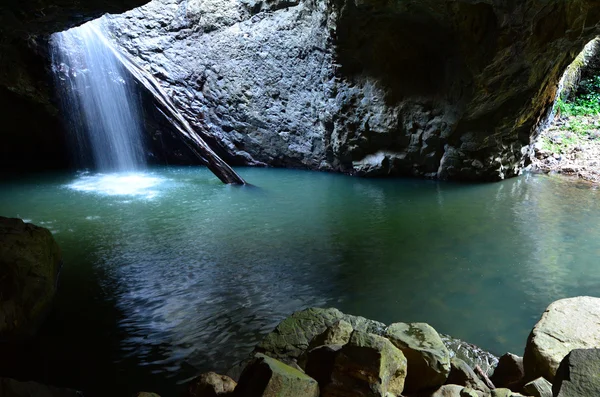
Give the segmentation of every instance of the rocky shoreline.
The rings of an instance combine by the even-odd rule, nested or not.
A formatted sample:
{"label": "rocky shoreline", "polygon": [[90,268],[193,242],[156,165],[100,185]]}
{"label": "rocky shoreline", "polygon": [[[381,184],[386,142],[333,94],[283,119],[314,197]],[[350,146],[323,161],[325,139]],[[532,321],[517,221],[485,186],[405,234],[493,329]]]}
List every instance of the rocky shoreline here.
{"label": "rocky shoreline", "polygon": [[[396,323],[388,325],[361,317],[345,314],[334,308],[309,308],[295,313],[284,320],[258,344],[248,358],[223,375],[210,372],[199,376],[191,382],[184,397],[483,397],[600,397],[600,297],[576,297],[556,301],[549,306],[533,329],[526,343],[523,358],[509,352],[499,358],[468,343],[439,333],[427,323]],[[40,305],[47,307],[53,298],[60,265],[60,251],[48,230],[18,220],[0,217],[0,340],[13,340],[32,332],[32,325],[42,321],[46,310],[41,310]],[[0,375],[0,397],[66,397],[83,396],[82,392],[4,378]],[[158,397],[153,393],[139,393],[137,397]]]}
{"label": "rocky shoreline", "polygon": [[570,116],[559,118],[546,130],[540,136],[534,147],[534,154],[531,159],[532,163],[531,167],[533,171],[547,174],[554,173],[577,178],[596,184],[600,183],[600,116]]}
{"label": "rocky shoreline", "polygon": [[[200,375],[191,382],[184,397],[386,397],[592,397],[600,394],[600,298],[577,297],[556,301],[550,305],[532,331],[526,345],[524,357],[508,353],[499,358],[465,342],[442,335],[426,323],[395,323],[388,326],[365,318],[345,314],[336,309],[309,308],[295,313],[283,321],[257,345],[249,358],[222,375],[211,372]],[[0,397],[42,396],[55,397],[84,396],[81,392],[55,388],[35,383],[0,378]],[[141,392],[136,397],[160,397],[155,393]]]}

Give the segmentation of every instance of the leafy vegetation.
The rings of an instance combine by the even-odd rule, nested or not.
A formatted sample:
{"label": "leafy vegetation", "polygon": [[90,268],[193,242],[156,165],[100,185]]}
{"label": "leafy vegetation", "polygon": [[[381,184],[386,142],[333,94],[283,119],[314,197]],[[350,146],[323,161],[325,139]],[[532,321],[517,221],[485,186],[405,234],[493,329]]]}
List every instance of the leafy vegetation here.
{"label": "leafy vegetation", "polygon": [[557,103],[557,108],[560,116],[581,116],[600,115],[600,76],[595,76],[581,82],[573,99],[566,99],[568,100],[559,99]]}

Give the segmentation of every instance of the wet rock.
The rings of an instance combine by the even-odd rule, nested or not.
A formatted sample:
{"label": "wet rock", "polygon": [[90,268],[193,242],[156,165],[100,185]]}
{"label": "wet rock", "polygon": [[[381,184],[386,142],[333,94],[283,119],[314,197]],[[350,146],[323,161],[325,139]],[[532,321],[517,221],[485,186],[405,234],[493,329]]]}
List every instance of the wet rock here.
{"label": "wet rock", "polygon": [[441,334],[440,336],[442,340],[450,353],[450,358],[455,357],[460,359],[467,363],[472,368],[478,366],[489,376],[492,374],[498,362],[498,358],[489,352],[483,350],[477,346],[450,336]]}
{"label": "wet rock", "polygon": [[399,395],[403,392],[407,369],[407,363],[403,353],[384,337],[359,331],[354,331],[349,342],[338,350],[336,348],[320,349],[320,357],[312,352],[306,367],[313,373],[313,361],[320,358],[325,358],[326,362],[330,360],[331,354],[333,354],[333,365],[330,376],[325,376],[327,372],[322,372],[326,367],[322,367],[317,375],[321,381],[321,397],[336,397],[340,396],[353,397],[371,396],[376,397],[386,397],[390,395]]}
{"label": "wet rock", "polygon": [[243,371],[235,391],[235,395],[241,397],[319,397],[319,387],[317,381],[302,372],[268,356],[261,354],[257,354],[255,359],[250,362]]}
{"label": "wet rock", "polygon": [[553,386],[553,392],[555,397],[571,397],[594,396],[600,396],[600,349],[575,349],[568,354],[561,362],[556,374]]}
{"label": "wet rock", "polygon": [[13,219],[0,217],[0,339],[9,339],[25,337],[32,335],[48,313],[55,295],[61,263],[61,254],[58,246],[49,230],[24,222],[19,219]]}
{"label": "wet rock", "polygon": [[483,392],[489,393],[489,388],[485,384],[475,373],[471,367],[462,360],[455,357],[451,359],[451,370],[447,380],[447,384],[452,384],[459,385]]}
{"label": "wet rock", "polygon": [[528,383],[524,386],[523,390],[528,396],[537,397],[552,397],[552,384],[545,379],[541,377],[537,379]]}
{"label": "wet rock", "polygon": [[523,364],[523,358],[507,352],[505,355],[501,356],[492,376],[489,378],[496,387],[504,388],[508,388],[512,390],[520,390],[524,383],[524,378],[525,374]]}
{"label": "wet rock", "polygon": [[160,397],[160,395],[156,394],[157,393],[145,392],[140,392],[135,396],[138,397]]}
{"label": "wet rock", "polygon": [[396,323],[389,326],[386,330],[384,336],[390,340],[395,346],[401,350],[406,358],[410,370],[406,379],[405,388],[407,392],[414,392],[422,390],[434,388],[444,384],[450,372],[450,355],[439,335],[432,327],[425,323]]}
{"label": "wet rock", "polygon": [[560,363],[569,352],[574,349],[585,349],[600,346],[600,298],[588,297],[576,297],[559,300],[549,305],[539,321],[533,329],[528,339],[524,356],[524,367],[527,380],[543,377],[552,382]]}
{"label": "wet rock", "polygon": [[34,382],[20,382],[13,379],[5,378],[0,378],[0,396],[5,397],[83,397],[83,393],[69,389],[63,389],[45,385]]}
{"label": "wet rock", "polygon": [[199,376],[190,383],[186,397],[208,397],[231,396],[237,384],[234,380],[229,377],[212,372],[208,372]]}

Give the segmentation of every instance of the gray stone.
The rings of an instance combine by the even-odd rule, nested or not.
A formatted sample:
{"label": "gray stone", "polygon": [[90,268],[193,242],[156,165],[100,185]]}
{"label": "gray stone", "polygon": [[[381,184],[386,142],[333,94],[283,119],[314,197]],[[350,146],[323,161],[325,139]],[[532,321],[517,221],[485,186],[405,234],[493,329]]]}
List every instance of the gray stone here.
{"label": "gray stone", "polygon": [[[470,388],[452,384],[443,385],[432,393],[427,393],[427,397],[485,397],[483,393],[479,391],[474,390]],[[423,393],[418,395],[424,395]]]}
{"label": "gray stone", "polygon": [[398,348],[402,351],[407,360],[410,370],[407,376],[405,388],[407,392],[414,392],[434,388],[444,384],[450,372],[450,356],[438,333],[432,327],[425,323],[396,323],[389,326],[386,330],[384,335]]}
{"label": "gray stone", "polygon": [[[319,375],[321,382],[321,397],[335,397],[339,396],[352,397],[386,397],[390,394],[396,396],[402,394],[407,371],[407,363],[403,353],[384,337],[359,331],[354,331],[349,342],[338,350],[323,351],[322,357],[334,353],[333,366],[329,377]],[[308,368],[312,372],[313,364],[309,361]]]}
{"label": "gray stone", "polygon": [[454,384],[463,386],[483,392],[489,393],[489,388],[485,384],[475,373],[471,367],[462,360],[455,357],[451,359],[451,370],[447,380],[447,384]]}
{"label": "gray stone", "polygon": [[0,217],[0,339],[8,339],[26,337],[32,335],[48,313],[55,295],[61,263],[61,254],[58,246],[49,230],[15,219]]}
{"label": "gray stone", "polygon": [[576,297],[559,300],[549,305],[539,321],[533,329],[529,337],[525,351],[524,360],[524,367],[527,380],[543,377],[552,382],[559,365],[565,356],[573,349],[582,349],[600,347],[600,298],[588,297]]}
{"label": "gray stone", "polygon": [[553,385],[553,395],[556,397],[575,397],[600,396],[600,349],[575,349],[568,354],[560,364]]}
{"label": "gray stone", "polygon": [[541,377],[537,379],[528,383],[523,387],[523,391],[528,395],[534,397],[552,397],[552,384],[545,379]]}
{"label": "gray stone", "polygon": [[492,376],[489,378],[496,387],[504,388],[508,388],[512,390],[520,390],[524,383],[524,376],[525,376],[523,364],[523,358],[507,352],[505,355],[501,356]]}
{"label": "gray stone", "polygon": [[261,354],[257,354],[255,359],[250,362],[243,371],[235,391],[236,395],[242,397],[319,397],[319,387],[317,381],[311,378],[302,372],[268,356]]}
{"label": "gray stone", "polygon": [[69,389],[63,389],[45,385],[34,382],[20,382],[13,379],[5,378],[0,378],[0,396],[3,397],[82,397],[83,393]]}
{"label": "gray stone", "polygon": [[215,397],[232,395],[237,383],[229,377],[212,372],[208,372],[197,377],[190,383],[186,397]]}

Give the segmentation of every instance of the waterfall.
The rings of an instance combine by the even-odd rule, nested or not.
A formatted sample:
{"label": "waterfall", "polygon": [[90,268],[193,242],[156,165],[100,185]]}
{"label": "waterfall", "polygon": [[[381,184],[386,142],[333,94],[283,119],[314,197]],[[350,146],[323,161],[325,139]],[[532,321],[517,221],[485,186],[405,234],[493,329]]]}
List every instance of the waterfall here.
{"label": "waterfall", "polygon": [[77,154],[85,167],[91,166],[101,171],[129,171],[143,168],[145,164],[143,143],[141,111],[133,81],[129,78],[126,70],[108,46],[100,19],[67,31],[54,34],[51,39],[53,71],[65,118],[75,139]]}

